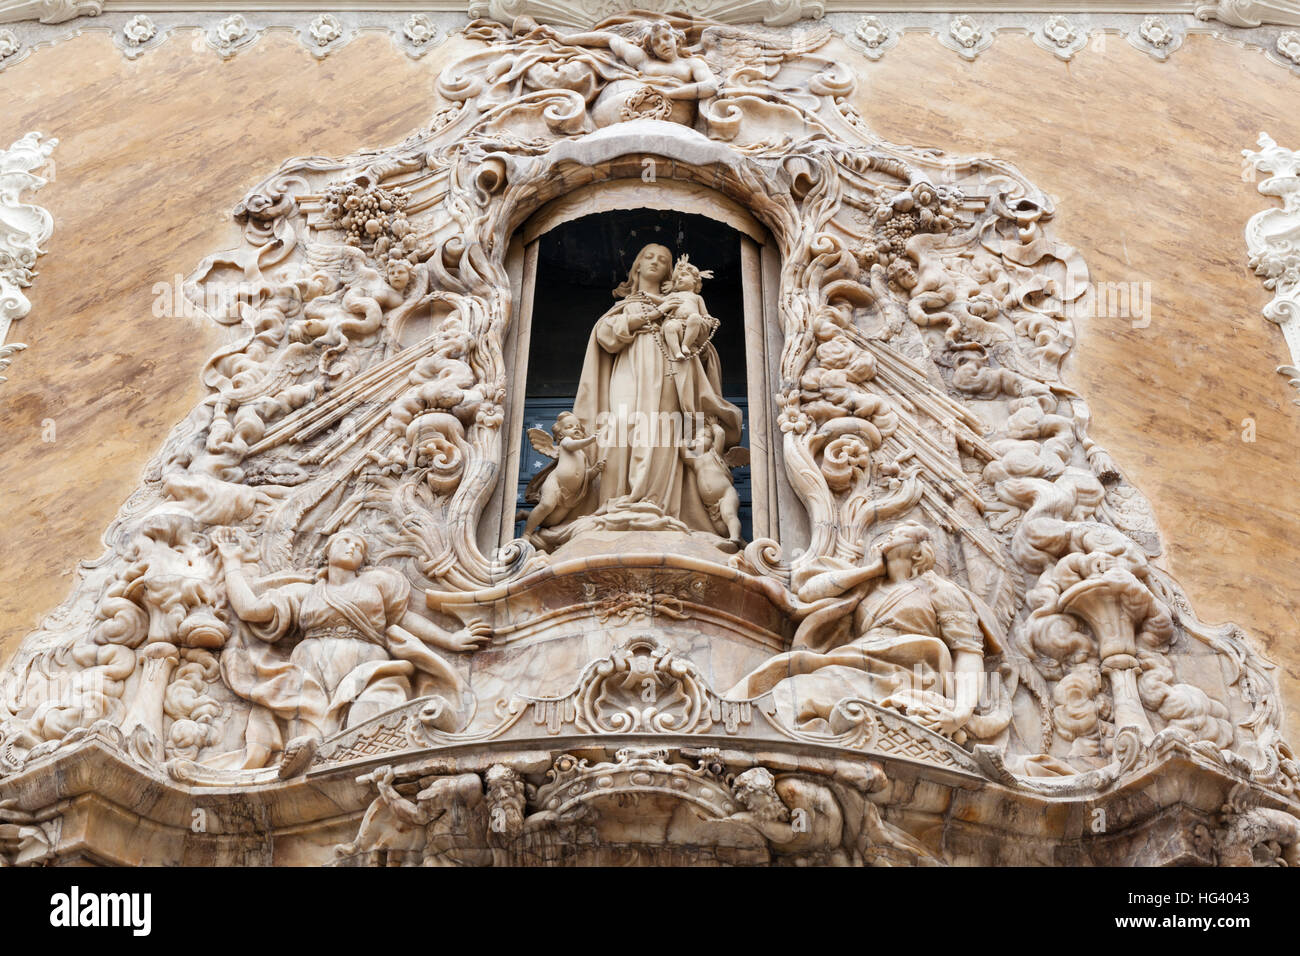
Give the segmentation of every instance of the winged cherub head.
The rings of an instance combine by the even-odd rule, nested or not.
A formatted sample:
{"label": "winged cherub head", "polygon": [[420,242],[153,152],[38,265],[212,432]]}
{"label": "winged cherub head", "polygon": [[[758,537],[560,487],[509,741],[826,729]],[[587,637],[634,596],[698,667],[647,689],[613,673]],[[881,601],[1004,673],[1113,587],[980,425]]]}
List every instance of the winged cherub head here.
{"label": "winged cherub head", "polygon": [[585,430],[580,419],[571,411],[560,412],[552,430],[553,437],[557,441],[567,437],[581,438],[585,436]]}

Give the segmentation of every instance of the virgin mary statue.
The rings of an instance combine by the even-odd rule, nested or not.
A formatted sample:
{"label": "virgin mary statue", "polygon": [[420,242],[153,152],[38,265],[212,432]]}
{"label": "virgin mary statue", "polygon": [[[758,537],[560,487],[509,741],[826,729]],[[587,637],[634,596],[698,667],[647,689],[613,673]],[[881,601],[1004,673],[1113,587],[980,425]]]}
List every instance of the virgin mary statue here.
{"label": "virgin mary statue", "polygon": [[683,301],[699,306],[699,272],[682,262],[675,271],[669,249],[652,243],[639,251],[626,281],[613,292],[619,301],[597,320],[589,340],[573,411],[589,433],[598,436],[596,457],[604,459],[604,470],[569,517],[597,515],[602,528],[645,530],[693,530],[718,533],[710,514],[710,503],[702,499],[687,447],[703,430],[722,437],[712,449],[722,453],[740,441],[742,412],[722,397],[719,357],[711,342],[686,358],[670,358],[658,328],[667,310],[678,308]]}

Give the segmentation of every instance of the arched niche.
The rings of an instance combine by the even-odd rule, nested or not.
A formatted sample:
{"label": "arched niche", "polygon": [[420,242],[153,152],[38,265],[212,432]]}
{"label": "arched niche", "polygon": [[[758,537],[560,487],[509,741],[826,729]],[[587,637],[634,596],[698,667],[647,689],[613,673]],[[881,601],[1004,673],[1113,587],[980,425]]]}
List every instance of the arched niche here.
{"label": "arched niche", "polygon": [[[536,320],[546,310],[538,298],[538,289],[547,285],[544,250],[547,240],[592,220],[645,222],[647,212],[709,224],[696,242],[686,233],[665,242],[677,254],[688,253],[701,268],[712,268],[710,241],[725,233],[735,241],[735,316],[740,326],[727,331],[736,336],[724,359],[724,373],[736,390],[727,396],[746,410],[745,444],[750,448],[751,466],[738,472],[738,485],[743,481],[747,538],[805,542],[805,513],[784,476],[774,397],[779,389],[779,362],[783,340],[777,309],[781,256],[768,230],[737,200],[697,182],[661,177],[675,163],[649,155],[641,161],[641,178],[619,178],[591,183],[554,198],[537,208],[512,234],[505,259],[515,308],[503,353],[510,383],[503,433],[502,478],[479,527],[480,546],[486,551],[516,539],[518,499],[531,471],[525,429],[539,424],[549,428],[544,409],[528,421],[530,381],[536,385],[538,370],[530,367],[529,357],[537,355]],[[664,236],[631,236],[621,255],[602,249],[596,259],[620,263],[608,276],[592,276],[592,289],[603,289],[604,306],[573,310],[570,327],[546,327],[579,350],[571,364],[580,369],[583,344],[605,306],[612,304],[612,288],[626,276],[627,258],[648,241],[664,241]],[[736,376],[734,362],[743,363],[743,370]],[[563,407],[561,394],[552,405]]]}

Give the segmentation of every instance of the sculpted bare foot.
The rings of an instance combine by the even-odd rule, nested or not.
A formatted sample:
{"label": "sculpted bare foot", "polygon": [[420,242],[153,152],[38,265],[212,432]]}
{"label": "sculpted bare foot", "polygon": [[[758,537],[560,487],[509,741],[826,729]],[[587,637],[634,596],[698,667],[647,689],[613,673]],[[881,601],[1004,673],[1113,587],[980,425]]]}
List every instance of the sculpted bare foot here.
{"label": "sculpted bare foot", "polygon": [[281,757],[278,772],[279,779],[287,779],[304,773],[310,764],[317,750],[319,741],[315,736],[304,735],[292,739],[286,746]]}

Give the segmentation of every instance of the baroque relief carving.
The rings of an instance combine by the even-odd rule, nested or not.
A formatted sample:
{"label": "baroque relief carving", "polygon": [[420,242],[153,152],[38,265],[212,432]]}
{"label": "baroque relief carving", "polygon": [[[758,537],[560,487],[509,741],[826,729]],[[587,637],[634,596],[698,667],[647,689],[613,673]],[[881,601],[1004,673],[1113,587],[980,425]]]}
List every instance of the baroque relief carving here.
{"label": "baroque relief carving", "polygon": [[532,865],[574,862],[585,864],[622,862],[667,863],[693,858],[680,847],[698,847],[721,863],[795,865],[942,865],[943,859],[903,830],[885,821],[873,799],[887,784],[879,765],[813,761],[791,773],[758,765],[732,773],[722,752],[706,747],[687,760],[664,749],[623,748],[611,760],[595,762],[563,753],[545,773],[545,783],[532,784],[516,769],[499,764],[480,774],[434,776],[418,781],[419,791],[408,799],[394,785],[394,770],[385,765],[357,782],[373,782],[378,795],[367,810],[355,839],[334,849],[340,865]]}
{"label": "baroque relief carving", "polygon": [[27,348],[23,343],[5,344],[11,325],[30,314],[31,304],[22,290],[29,287],[37,274],[35,268],[37,259],[44,251],[41,247],[53,233],[53,218],[47,210],[22,200],[23,195],[44,186],[48,181],[35,173],[51,165],[50,156],[59,140],[49,139],[41,142],[41,133],[29,132],[0,154],[0,372],[9,366],[16,352]]}
{"label": "baroque relief carving", "polygon": [[1300,4],[1292,0],[1215,0],[1215,2],[1197,5],[1195,12],[1199,19],[1214,19],[1238,27],[1255,27],[1265,23],[1288,25],[1300,25]]}
{"label": "baroque relief carving", "polygon": [[[1162,61],[1181,45],[1183,36],[1206,35],[1265,52],[1273,63],[1300,72],[1292,41],[1295,31],[1268,25],[1295,26],[1298,13],[1288,4],[1187,5],[1182,13],[1163,7],[1153,12],[1139,2],[1124,8],[1089,9],[1089,3],[1003,8],[997,13],[957,2],[948,14],[825,0],[826,14],[819,13],[822,4],[750,0],[719,0],[696,13],[731,23],[768,23],[798,34],[827,25],[851,45],[874,60],[896,45],[903,33],[925,33],[966,59],[981,55],[1000,34],[1031,35],[1041,48],[1068,61],[1093,42],[1101,52],[1109,35],[1121,34],[1142,51]],[[343,2],[327,6],[332,12],[314,15],[272,3],[250,14],[225,14],[201,4],[196,9],[180,0],[169,11],[155,7],[149,20],[157,32],[145,42],[131,42],[126,31],[137,17],[129,8],[121,13],[111,0],[102,14],[94,4],[86,6],[86,16],[98,16],[94,25],[62,18],[36,21],[40,10],[27,0],[18,0],[7,20],[0,0],[0,23],[15,22],[17,30],[0,31],[0,70],[20,61],[36,49],[90,31],[107,30],[127,58],[135,58],[162,44],[170,36],[196,29],[205,31],[208,46],[224,57],[236,55],[271,30],[291,30],[314,56],[325,58],[367,30],[384,30],[403,53],[418,60],[467,23],[464,8],[450,2],[408,14],[402,7],[349,7]],[[519,10],[546,24],[582,29],[624,8],[617,4],[590,5],[496,1],[481,6],[508,25]],[[1263,20],[1239,23],[1234,8]],[[657,6],[681,12],[681,2]],[[50,8],[66,11],[69,5],[57,4]]]}
{"label": "baroque relief carving", "polygon": [[9,23],[30,20],[53,24],[65,22],[82,16],[97,17],[103,10],[104,4],[103,0],[3,0],[0,4],[0,23]]}
{"label": "baroque relief carving", "polygon": [[[687,3],[676,0],[644,0],[636,5],[636,9],[649,13],[662,14],[673,12],[689,13],[700,19],[708,19],[723,23],[761,23],[773,27],[793,24],[803,19],[816,19],[823,15],[826,5],[822,0],[697,0]],[[561,26],[587,28],[610,16],[628,9],[626,5],[608,0],[582,0],[560,3],[549,0],[472,0],[468,6],[469,16],[510,23],[520,16],[529,16],[541,22]]]}
{"label": "baroque relief carving", "polygon": [[[168,438],[64,606],[27,639],[0,679],[0,769],[14,778],[93,746],[192,786],[279,788],[368,769],[377,795],[335,862],[541,862],[567,847],[630,846],[617,796],[635,794],[662,819],[659,862],[700,843],[697,829],[674,830],[682,800],[704,807],[710,846],[742,861],[935,862],[944,855],[893,824],[885,769],[998,788],[1023,798],[1091,799],[1129,784],[1140,769],[1176,762],[1292,809],[1299,772],[1284,741],[1272,670],[1235,626],[1206,627],[1155,560],[1161,548],[1150,506],[1090,434],[1087,402],[1060,378],[1074,339],[1071,317],[1090,295],[1081,254],[1052,237],[1052,203],[1009,164],[884,144],[851,108],[854,75],[828,51],[829,29],[788,37],[680,17],[613,16],[593,30],[567,34],[529,18],[469,25],[476,49],[441,73],[432,123],[388,151],[289,161],[235,208],[244,244],[203,261],[185,288],[207,317],[237,333],[200,371],[206,397]],[[791,501],[770,538],[742,541],[730,468],[739,461],[740,411],[720,394],[706,248],[638,243],[611,308],[593,321],[573,408],[532,442],[557,462],[537,480],[524,536],[493,550],[486,532],[503,524],[490,509],[515,432],[506,357],[518,311],[508,261],[512,235],[543,205],[584,186],[641,178],[648,161],[658,177],[713,191],[748,210],[771,237],[776,370],[762,384]],[[699,420],[694,433],[663,435],[608,427],[651,411]],[[824,764],[781,766],[793,749]]]}
{"label": "baroque relief carving", "polygon": [[[677,12],[727,23],[763,23],[768,26],[785,26],[831,14],[868,12],[882,9],[881,5],[859,0],[663,0],[644,0],[637,9],[658,14]],[[523,14],[559,26],[586,28],[624,9],[621,5],[604,0],[577,0],[563,4],[550,0],[474,0],[464,7],[472,18],[482,17],[508,22]],[[1241,29],[1264,24],[1300,25],[1300,6],[1293,0],[1216,0],[1203,3],[1188,3],[1183,9],[1203,20],[1215,20]],[[60,23],[80,17],[94,17],[118,7],[113,0],[3,0],[0,4],[0,23],[38,20],[43,23]],[[1115,11],[1115,4],[1095,4],[1087,0],[1077,0],[1069,4],[1022,4],[1027,12],[1062,9],[1068,12],[1091,14]],[[984,12],[989,8],[956,1],[951,6],[952,12]],[[1137,1],[1127,6],[1127,12],[1143,14],[1152,8]],[[184,11],[192,5],[186,0],[174,0],[171,11]],[[275,10],[279,4],[271,0],[264,9]],[[1016,10],[1017,4],[1005,4],[1002,9]],[[1170,11],[1169,5],[1162,5],[1159,12]],[[298,9],[294,4],[284,4],[285,8]]]}
{"label": "baroque relief carving", "polygon": [[1294,386],[1300,378],[1300,295],[1300,179],[1300,154],[1280,146],[1266,133],[1261,133],[1258,142],[1260,150],[1242,150],[1245,161],[1254,172],[1271,174],[1256,186],[1261,194],[1281,198],[1282,207],[1268,209],[1252,216],[1246,226],[1245,235],[1250,267],[1263,281],[1264,287],[1273,293],[1273,299],[1262,309],[1264,317],[1280,326],[1292,358],[1293,365],[1279,367],[1276,371],[1287,376]]}

